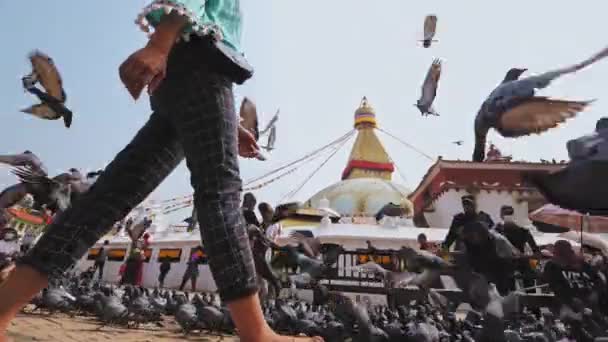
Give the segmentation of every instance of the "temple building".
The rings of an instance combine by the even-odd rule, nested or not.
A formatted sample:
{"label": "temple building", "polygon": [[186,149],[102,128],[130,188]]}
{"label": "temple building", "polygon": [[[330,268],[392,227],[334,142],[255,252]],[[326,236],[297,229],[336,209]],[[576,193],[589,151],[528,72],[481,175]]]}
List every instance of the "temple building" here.
{"label": "temple building", "polygon": [[444,160],[440,158],[429,169],[417,187],[409,196],[415,207],[414,221],[417,227],[449,227],[454,215],[462,211],[461,197],[467,193],[476,196],[478,209],[488,213],[496,223],[500,220],[499,213],[501,205],[511,205],[515,209],[515,221],[525,226],[530,223],[528,217],[529,213],[547,203],[535,188],[527,184],[522,178],[522,172],[538,172],[543,173],[559,171],[566,164],[559,164],[523,162],[513,162],[501,159],[491,159],[481,163],[461,160]]}
{"label": "temple building", "polygon": [[329,207],[344,217],[374,217],[386,204],[391,203],[405,207],[409,214],[413,214],[412,203],[406,198],[411,191],[402,185],[392,181],[392,177],[395,167],[391,159],[376,134],[377,123],[375,111],[365,96],[354,115],[354,126],[357,131],[357,135],[350,154],[349,159],[342,173],[341,181],[328,186],[314,195],[305,203],[305,207],[319,208],[324,200],[328,201]]}

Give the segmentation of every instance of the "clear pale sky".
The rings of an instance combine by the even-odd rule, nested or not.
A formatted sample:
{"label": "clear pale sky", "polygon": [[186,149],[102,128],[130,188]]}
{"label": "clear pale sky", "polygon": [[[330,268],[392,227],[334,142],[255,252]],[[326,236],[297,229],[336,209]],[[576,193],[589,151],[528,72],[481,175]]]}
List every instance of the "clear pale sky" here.
{"label": "clear pale sky", "polygon": [[[433,156],[442,156],[447,159],[471,159],[473,143],[473,119],[482,101],[499,82],[510,67],[527,67],[534,74],[580,61],[608,44],[601,34],[607,8],[602,1],[585,1],[574,4],[568,1],[448,1],[420,2],[384,0],[381,5],[364,0],[300,1],[266,0],[243,0],[244,24],[243,45],[247,56],[256,69],[256,75],[246,85],[235,89],[238,100],[246,94],[257,102],[262,124],[281,108],[276,149],[268,162],[241,160],[241,169],[244,180],[263,174],[333,140],[352,128],[353,112],[365,94],[376,109],[379,126]],[[150,112],[147,98],[134,103],[118,79],[118,66],[129,54],[145,44],[146,37],[133,22],[140,9],[148,3],[143,0],[128,1],[22,0],[0,2],[0,10],[4,15],[0,25],[0,39],[3,47],[0,62],[0,114],[2,118],[0,153],[17,153],[29,148],[41,157],[52,174],[74,167],[93,170],[104,167],[146,121]],[[540,94],[575,99],[599,99],[589,110],[560,128],[540,136],[509,140],[490,134],[490,140],[517,160],[567,159],[565,144],[567,140],[592,131],[598,118],[607,112],[608,98],[603,98],[608,80],[608,59],[576,74],[560,79]],[[61,121],[43,121],[18,112],[37,100],[21,89],[20,77],[29,72],[28,52],[37,47],[55,60],[63,76],[69,106],[75,114],[72,129],[65,129]],[[413,189],[432,163],[383,134],[378,133],[403,176],[396,172],[393,179]],[[420,87],[433,57],[445,60],[435,107],[442,116],[422,118],[413,105],[420,94]],[[317,191],[339,179],[352,144],[351,139],[293,199],[306,200]],[[259,199],[273,204],[294,188],[322,162],[322,158],[302,167],[299,171],[256,192]],[[190,193],[188,170],[183,163],[152,195],[150,199],[164,199]],[[424,50],[417,41],[421,36],[424,16],[432,13],[438,16],[437,44]],[[7,186],[16,181],[5,166],[0,171],[0,185]],[[454,146],[451,141],[465,140],[464,146]]]}

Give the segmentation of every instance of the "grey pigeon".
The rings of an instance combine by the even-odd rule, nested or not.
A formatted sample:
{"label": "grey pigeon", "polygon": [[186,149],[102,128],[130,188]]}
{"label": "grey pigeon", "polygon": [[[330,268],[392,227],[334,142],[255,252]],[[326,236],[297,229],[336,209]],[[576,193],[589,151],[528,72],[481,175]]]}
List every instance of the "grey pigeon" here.
{"label": "grey pigeon", "polygon": [[605,117],[596,123],[596,131],[592,134],[568,141],[567,148],[571,160],[566,167],[556,172],[545,174],[530,172],[523,172],[523,179],[535,186],[548,201],[563,208],[591,214],[604,216],[608,215],[608,187],[604,181],[605,176],[608,172],[608,130],[604,126],[608,121]]}
{"label": "grey pigeon", "polygon": [[267,124],[264,129],[259,132],[260,135],[265,135],[265,134],[270,132],[273,127],[276,127],[276,122],[278,121],[280,110],[277,110],[277,112],[275,114]]}
{"label": "grey pigeon", "polygon": [[[32,65],[32,73],[22,78],[23,87],[29,92],[37,96],[41,103],[34,105],[22,110],[22,112],[30,114],[43,119],[52,120],[63,118],[65,126],[68,128],[71,126],[73,113],[64,106],[67,98],[63,87],[61,77],[52,59],[45,54],[39,51],[34,51],[28,56]],[[40,82],[45,91],[44,93],[34,85]]]}
{"label": "grey pigeon", "polygon": [[439,116],[432,106],[436,96],[440,78],[442,69],[442,65],[440,59],[435,59],[432,63],[428,71],[422,86],[421,91],[421,95],[417,102],[415,106],[418,108],[423,116],[430,115]]}
{"label": "grey pigeon", "polygon": [[424,23],[424,27],[423,40],[422,40],[424,49],[425,48],[429,48],[430,47],[432,42],[438,41],[433,39],[436,33],[437,16],[435,15],[427,15],[425,18]]}
{"label": "grey pigeon", "polygon": [[535,96],[536,90],[546,88],[552,81],[561,76],[578,71],[607,56],[608,56],[608,47],[598,53],[578,64],[522,79],[518,78],[525,69],[510,69],[503,81],[484,101],[475,119],[475,149],[473,155],[473,161],[480,162],[485,159],[485,151],[486,137],[489,130],[493,128],[504,137],[515,138],[535,133],[539,134],[555,127],[569,118],[584,110],[592,101],[576,101],[552,99],[547,97]]}
{"label": "grey pigeon", "polygon": [[128,319],[128,311],[126,307],[119,298],[114,295],[107,295],[100,293],[94,295],[97,304],[98,316],[105,324],[119,323],[124,322]]}
{"label": "grey pigeon", "polygon": [[[258,123],[258,119],[257,108],[254,102],[247,97],[245,97],[241,103],[240,112],[240,126],[251,133],[252,133],[256,141],[258,141],[260,137],[260,133]],[[258,153],[256,158],[263,161],[267,159],[262,153]]]}
{"label": "grey pigeon", "polygon": [[260,147],[262,148],[270,152],[270,151],[274,150],[274,148],[276,141],[276,126],[272,126],[270,129],[266,145]]}
{"label": "grey pigeon", "polygon": [[188,333],[189,331],[197,329],[199,325],[199,323],[195,306],[189,303],[184,304],[180,305],[175,314],[175,319],[182,329],[184,333]]}

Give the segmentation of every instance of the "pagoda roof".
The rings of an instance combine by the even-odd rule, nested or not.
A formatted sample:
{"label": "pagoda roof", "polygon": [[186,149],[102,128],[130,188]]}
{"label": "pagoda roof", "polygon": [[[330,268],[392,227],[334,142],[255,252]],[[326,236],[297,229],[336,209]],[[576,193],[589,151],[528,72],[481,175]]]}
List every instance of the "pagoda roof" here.
{"label": "pagoda roof", "polygon": [[444,160],[440,158],[429,169],[417,187],[408,197],[413,203],[416,212],[420,212],[442,194],[451,189],[457,189],[499,191],[534,191],[535,189],[524,182],[521,175],[522,171],[548,173],[558,171],[568,164],[557,164],[519,161],[509,162],[477,162],[457,160]]}

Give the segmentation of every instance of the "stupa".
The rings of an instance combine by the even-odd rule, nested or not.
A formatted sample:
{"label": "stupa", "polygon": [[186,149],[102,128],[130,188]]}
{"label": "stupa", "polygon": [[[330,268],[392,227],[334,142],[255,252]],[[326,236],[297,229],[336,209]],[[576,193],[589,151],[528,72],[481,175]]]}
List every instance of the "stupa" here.
{"label": "stupa", "polygon": [[329,207],[343,216],[354,217],[374,217],[379,210],[388,203],[392,203],[403,206],[413,214],[413,205],[407,198],[410,192],[406,187],[392,181],[392,174],[395,168],[393,162],[376,134],[377,123],[375,111],[365,96],[354,114],[354,126],[357,130],[357,135],[350,154],[349,159],[342,173],[341,181],[333,184],[320,191],[306,202],[306,206],[318,208],[323,201],[324,206],[329,201]]}

